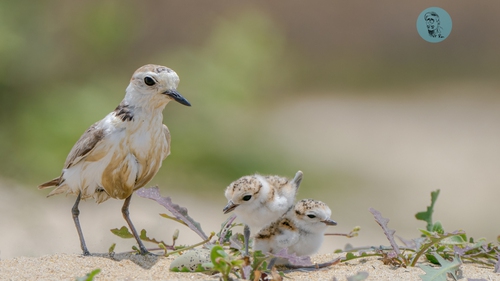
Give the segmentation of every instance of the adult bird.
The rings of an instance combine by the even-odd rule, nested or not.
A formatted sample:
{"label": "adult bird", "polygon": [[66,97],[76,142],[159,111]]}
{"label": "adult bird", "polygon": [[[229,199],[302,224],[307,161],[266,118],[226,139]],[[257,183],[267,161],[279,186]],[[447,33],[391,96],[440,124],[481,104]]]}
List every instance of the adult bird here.
{"label": "adult bird", "polygon": [[48,196],[64,193],[77,195],[77,199],[71,211],[80,240],[83,255],[90,255],[79,222],[79,203],[81,199],[94,198],[97,203],[103,202],[110,198],[125,200],[122,209],[122,214],[138,244],[141,254],[147,254],[147,250],[140,239],[134,226],[129,216],[129,204],[134,191],[146,185],[157,173],[163,161],[170,153],[170,134],[168,128],[163,123],[162,111],[169,102],[173,100],[187,106],[191,105],[177,90],[179,79],[178,75],[171,69],[164,66],[148,64],[137,69],[131,79],[124,98],[115,110],[86,130],[73,147],[66,159],[62,173],[59,177],[38,186],[39,190],[54,186],[55,188]]}

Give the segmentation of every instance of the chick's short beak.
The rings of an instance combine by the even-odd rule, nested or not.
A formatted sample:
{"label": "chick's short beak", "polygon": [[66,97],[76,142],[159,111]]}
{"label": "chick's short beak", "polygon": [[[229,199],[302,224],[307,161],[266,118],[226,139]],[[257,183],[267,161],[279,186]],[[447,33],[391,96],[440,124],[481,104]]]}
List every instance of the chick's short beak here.
{"label": "chick's short beak", "polygon": [[233,203],[232,201],[229,201],[227,205],[224,207],[223,212],[225,214],[226,214],[234,210],[238,205]]}
{"label": "chick's short beak", "polygon": [[175,100],[176,101],[182,104],[187,106],[191,106],[191,104],[178,92],[174,90],[169,90],[163,93],[169,96]]}
{"label": "chick's short beak", "polygon": [[321,221],[327,225],[333,225],[333,226],[337,225],[337,222],[334,221],[330,219],[326,219],[326,220]]}

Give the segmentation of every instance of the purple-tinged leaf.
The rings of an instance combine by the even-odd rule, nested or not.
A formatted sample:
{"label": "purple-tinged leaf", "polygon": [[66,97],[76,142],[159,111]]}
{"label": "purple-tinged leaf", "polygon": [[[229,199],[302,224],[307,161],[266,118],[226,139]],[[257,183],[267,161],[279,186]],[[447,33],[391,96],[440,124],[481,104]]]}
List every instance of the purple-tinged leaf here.
{"label": "purple-tinged leaf", "polygon": [[283,249],[282,249],[277,253],[273,254],[275,257],[287,259],[291,265],[298,266],[309,266],[313,265],[313,264],[309,256],[297,256],[295,253],[289,254],[286,248]]}
{"label": "purple-tinged leaf", "polygon": [[396,259],[398,256],[396,252],[394,251],[390,251],[386,253],[388,254],[387,255],[386,257],[391,260],[394,259]]}
{"label": "purple-tinged leaf", "polygon": [[249,279],[250,275],[251,275],[252,267],[249,265],[245,266],[243,268],[243,278],[245,279]]}
{"label": "purple-tinged leaf", "polygon": [[220,231],[219,238],[219,244],[221,245],[223,244],[227,234],[230,229],[233,222],[236,218],[236,215],[234,215],[230,217],[223,223],[221,233]]}
{"label": "purple-tinged leaf", "polygon": [[391,245],[393,249],[397,255],[398,257],[400,254],[400,250],[394,238],[394,235],[396,231],[388,228],[388,225],[389,219],[382,217],[381,213],[373,208],[370,208],[369,211],[373,214],[376,221],[382,228]]}
{"label": "purple-tinged leaf", "polygon": [[408,240],[398,235],[394,235],[405,245],[405,247],[415,250],[417,249],[417,247],[414,239],[410,240]]}
{"label": "purple-tinged leaf", "polygon": [[239,234],[233,234],[230,238],[230,245],[229,247],[234,249],[239,250],[243,249],[243,245],[238,238],[239,236]]}
{"label": "purple-tinged leaf", "polygon": [[462,257],[463,256],[465,256],[468,251],[475,249],[474,247],[467,246],[462,248],[455,245],[453,249],[456,254]]}
{"label": "purple-tinged leaf", "polygon": [[141,188],[135,192],[138,196],[156,201],[158,203],[170,211],[175,218],[183,222],[192,230],[196,233],[205,241],[208,237],[203,231],[200,224],[191,218],[188,214],[187,209],[176,204],[172,202],[170,197],[163,197],[160,195],[158,187],[152,187],[150,188]]}

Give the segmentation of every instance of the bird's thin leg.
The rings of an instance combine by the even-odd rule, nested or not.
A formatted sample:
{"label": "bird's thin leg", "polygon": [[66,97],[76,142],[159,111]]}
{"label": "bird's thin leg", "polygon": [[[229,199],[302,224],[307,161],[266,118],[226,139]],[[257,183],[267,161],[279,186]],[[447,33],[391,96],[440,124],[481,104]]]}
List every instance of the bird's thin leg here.
{"label": "bird's thin leg", "polygon": [[122,212],[123,216],[130,228],[139,246],[141,256],[142,255],[144,255],[148,253],[148,251],[140,239],[135,228],[130,219],[129,214],[129,207],[132,195],[130,195],[130,196],[126,198],[124,203],[122,207]]}
{"label": "bird's thin leg", "polygon": [[271,270],[273,268],[277,260],[277,258],[275,257],[271,259],[268,265],[268,268],[266,269]]}
{"label": "bird's thin leg", "polygon": [[249,226],[245,224],[244,229],[244,236],[245,252],[245,256],[249,256],[249,246],[250,230]]}
{"label": "bird's thin leg", "polygon": [[85,242],[82,230],[79,221],[79,216],[80,212],[78,208],[79,203],[81,198],[81,191],[80,191],[75,202],[75,203],[72,208],[72,215],[79,237],[81,244],[81,248],[83,252],[83,255],[86,256],[90,255],[90,253],[87,248]]}

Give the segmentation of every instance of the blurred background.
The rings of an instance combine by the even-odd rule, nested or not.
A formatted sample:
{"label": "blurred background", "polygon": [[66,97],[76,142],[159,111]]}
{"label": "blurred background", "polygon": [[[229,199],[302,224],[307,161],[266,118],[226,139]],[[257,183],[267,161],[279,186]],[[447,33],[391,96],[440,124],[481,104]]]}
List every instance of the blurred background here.
{"label": "blurred background", "polygon": [[[316,1],[312,4],[306,1],[91,1],[0,1],[0,222],[0,258],[25,255],[36,256],[58,252],[81,253],[70,212],[75,196],[45,198],[49,191],[38,191],[36,186],[59,175],[68,152],[85,130],[115,108],[123,97],[131,75],[139,67],[148,63],[165,65],[175,70],[181,79],[178,90],[193,104],[191,108],[171,102],[164,111],[164,121],[172,133],[172,152],[150,185],[158,185],[163,195],[188,208],[192,217],[201,223],[206,232],[217,231],[227,216],[222,214],[225,187],[241,176],[256,173],[293,177],[297,169],[305,172],[298,198],[316,198],[328,204],[338,225],[329,232],[348,232],[356,225],[362,226],[358,238],[327,237],[322,252],[329,252],[350,243],[356,246],[389,244],[367,208],[374,207],[390,220],[389,226],[407,239],[419,236],[418,228],[425,228],[425,223],[415,219],[413,215],[429,206],[431,190],[442,189],[435,208],[434,218],[441,221],[446,231],[464,230],[471,236],[492,241],[500,234],[498,222],[500,183],[500,3],[495,1]],[[127,250],[135,243],[114,236],[108,229],[125,226],[120,210],[123,201],[111,199],[100,206],[89,200],[80,204],[82,226],[90,252],[106,252],[112,242],[118,243],[117,251]],[[130,210],[135,226],[168,243],[173,229],[180,228],[180,244],[196,244],[200,239],[188,229],[156,215],[164,211],[152,201],[135,196]],[[440,43],[427,43],[417,34],[416,21],[421,11],[433,5],[445,9],[454,21],[450,37]]]}

